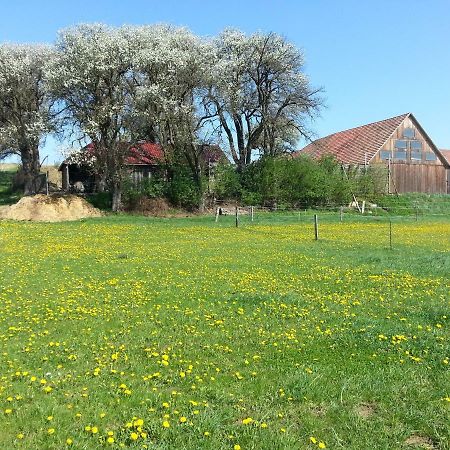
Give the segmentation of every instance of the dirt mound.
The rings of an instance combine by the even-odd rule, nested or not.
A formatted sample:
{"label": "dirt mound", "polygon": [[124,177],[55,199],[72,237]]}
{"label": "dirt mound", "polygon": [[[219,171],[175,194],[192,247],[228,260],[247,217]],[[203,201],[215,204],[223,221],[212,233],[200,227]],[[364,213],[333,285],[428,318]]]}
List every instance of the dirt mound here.
{"label": "dirt mound", "polygon": [[142,196],[127,204],[125,210],[128,212],[141,214],[147,216],[166,217],[170,210],[170,206],[166,199],[162,198],[149,198]]}
{"label": "dirt mound", "polygon": [[90,217],[98,217],[102,215],[101,211],[95,208],[84,199],[74,195],[39,195],[24,197],[17,203],[8,207],[2,207],[0,210],[0,219],[39,221],[54,222],[74,220]]}

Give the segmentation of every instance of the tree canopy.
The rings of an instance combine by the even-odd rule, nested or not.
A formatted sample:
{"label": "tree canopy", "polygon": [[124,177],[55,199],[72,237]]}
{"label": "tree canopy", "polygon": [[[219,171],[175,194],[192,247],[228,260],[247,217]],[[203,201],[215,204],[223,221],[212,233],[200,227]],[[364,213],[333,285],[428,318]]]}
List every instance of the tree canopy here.
{"label": "tree canopy", "polygon": [[[64,135],[83,143],[92,142],[95,155],[95,168],[100,184],[113,192],[113,209],[119,209],[127,148],[141,139],[158,142],[166,153],[169,163],[183,164],[189,168],[199,192],[203,192],[201,161],[206,143],[220,144],[240,171],[250,164],[254,155],[273,156],[292,150],[300,136],[308,136],[307,120],[317,114],[322,102],[319,89],[314,89],[304,73],[303,53],[283,37],[274,33],[256,33],[247,35],[237,30],[226,30],[215,38],[201,38],[185,28],[163,25],[113,27],[101,24],[83,24],[61,31],[53,47],[0,46],[0,100],[4,105],[0,111],[0,147],[4,151],[21,153],[25,171],[34,172],[39,161],[38,144],[55,123]],[[58,122],[50,121],[50,110],[58,116]],[[31,155],[33,170],[29,166],[24,155]]]}

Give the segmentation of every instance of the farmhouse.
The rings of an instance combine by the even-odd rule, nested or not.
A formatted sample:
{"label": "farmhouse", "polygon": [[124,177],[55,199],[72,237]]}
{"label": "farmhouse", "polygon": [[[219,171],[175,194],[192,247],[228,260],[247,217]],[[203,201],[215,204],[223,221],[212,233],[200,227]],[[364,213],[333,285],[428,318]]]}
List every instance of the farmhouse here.
{"label": "farmhouse", "polygon": [[294,155],[306,154],[316,159],[326,155],[332,155],[345,166],[357,166],[364,167],[377,164],[386,166],[386,186],[389,193],[421,192],[426,193],[450,193],[450,151],[439,151],[412,113],[407,113],[398,116],[332,134],[311,143]]}
{"label": "farmhouse", "polygon": [[[156,174],[165,176],[165,170],[166,156],[161,146],[158,144],[150,142],[141,142],[129,148],[125,163],[130,177],[134,185],[141,183],[144,179],[149,179]],[[84,151],[88,158],[81,158],[84,163],[70,157],[63,161],[58,169],[62,174],[62,189],[66,191],[73,189],[88,192],[95,191],[98,183],[98,176],[86,162],[93,153],[94,147],[92,143],[84,147],[81,151],[82,154]],[[202,146],[200,153],[202,157],[200,163],[205,173],[208,177],[213,175],[214,169],[220,161],[227,161],[227,158],[219,146],[215,145],[198,144]]]}

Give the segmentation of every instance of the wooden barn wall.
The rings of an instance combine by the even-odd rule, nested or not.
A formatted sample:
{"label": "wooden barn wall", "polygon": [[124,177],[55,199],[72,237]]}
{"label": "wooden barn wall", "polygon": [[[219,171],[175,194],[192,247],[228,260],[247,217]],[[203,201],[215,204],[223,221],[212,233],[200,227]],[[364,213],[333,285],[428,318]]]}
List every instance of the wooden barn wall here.
{"label": "wooden barn wall", "polygon": [[436,193],[444,194],[448,192],[446,168],[441,165],[396,163],[391,164],[391,165],[391,188],[390,192],[406,193],[411,192]]}

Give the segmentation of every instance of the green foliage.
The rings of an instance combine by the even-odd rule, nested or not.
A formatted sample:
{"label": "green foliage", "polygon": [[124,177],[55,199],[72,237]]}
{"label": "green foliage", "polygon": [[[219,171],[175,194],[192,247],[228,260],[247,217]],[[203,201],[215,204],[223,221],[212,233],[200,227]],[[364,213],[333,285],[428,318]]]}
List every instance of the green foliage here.
{"label": "green foliage", "polygon": [[192,172],[185,166],[181,165],[177,165],[172,168],[171,177],[167,187],[167,194],[168,198],[172,204],[178,207],[183,207],[189,209],[196,209],[200,203],[203,194],[202,190],[195,181],[192,176]]}
{"label": "green foliage", "polygon": [[86,197],[87,202],[88,201],[95,207],[102,210],[111,210],[112,204],[112,194],[109,192],[99,192],[97,193],[91,194]]}
{"label": "green foliage", "polygon": [[220,198],[236,198],[240,196],[242,191],[242,188],[239,175],[234,166],[228,163],[219,163],[215,170],[214,179],[214,191],[216,195]]}
{"label": "green foliage", "polygon": [[13,183],[14,177],[16,173],[15,171],[0,171],[0,205],[7,205],[12,204],[16,202],[20,199],[20,194],[14,191],[13,187]]}
{"label": "green foliage", "polygon": [[242,192],[241,201],[245,204],[263,204],[267,205],[282,204],[288,206],[322,206],[328,204],[340,204],[349,200],[350,196],[349,184],[344,178],[340,166],[333,160],[329,158],[317,161],[304,157],[292,159],[284,157],[281,158],[264,158],[247,167],[241,176]]}
{"label": "green foliage", "polygon": [[296,158],[280,157],[265,157],[253,163],[244,169],[240,174],[231,166],[218,172],[215,188],[216,195],[221,198],[238,200],[242,203],[248,205],[282,205],[290,207],[305,207],[346,204],[352,200],[352,193],[363,197],[371,198],[381,194],[385,186],[385,174],[377,167],[362,170],[358,168],[347,168],[345,174],[341,165],[333,157],[327,157],[317,160],[301,156]]}
{"label": "green foliage", "polygon": [[386,193],[387,183],[387,167],[381,164],[379,165],[371,165],[366,168],[350,167],[346,171],[349,181],[355,195],[375,201]]}
{"label": "green foliage", "polygon": [[123,201],[127,208],[132,210],[136,208],[142,198],[159,198],[166,197],[168,189],[168,182],[159,174],[152,174],[150,178],[146,178],[137,184],[133,183],[131,179],[127,179],[124,186]]}

